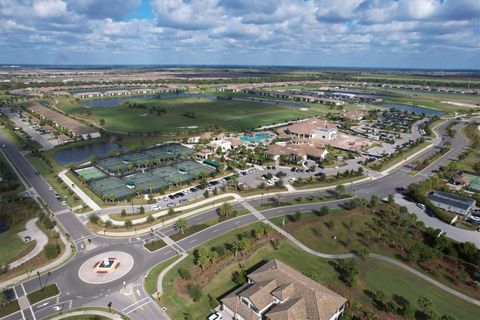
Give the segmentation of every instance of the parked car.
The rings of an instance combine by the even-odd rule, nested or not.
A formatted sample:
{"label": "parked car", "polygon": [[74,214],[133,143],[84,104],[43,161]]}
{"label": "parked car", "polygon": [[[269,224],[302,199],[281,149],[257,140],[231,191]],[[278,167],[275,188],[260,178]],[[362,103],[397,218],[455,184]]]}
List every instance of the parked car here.
{"label": "parked car", "polygon": [[215,312],[211,314],[210,314],[207,319],[208,320],[219,320],[223,319],[223,317],[219,312]]}
{"label": "parked car", "polygon": [[174,207],[177,205],[175,203],[171,202],[167,204],[168,209],[169,208]]}
{"label": "parked car", "polygon": [[417,203],[416,205],[420,208],[424,210],[426,209],[426,206],[425,205],[421,203]]}
{"label": "parked car", "polygon": [[161,209],[161,206],[157,204],[158,205],[152,205],[151,208],[152,211]]}

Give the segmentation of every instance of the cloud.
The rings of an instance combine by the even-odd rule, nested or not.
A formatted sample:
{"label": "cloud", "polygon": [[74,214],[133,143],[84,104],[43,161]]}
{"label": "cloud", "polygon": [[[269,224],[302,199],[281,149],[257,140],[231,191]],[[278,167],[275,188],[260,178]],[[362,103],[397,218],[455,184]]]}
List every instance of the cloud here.
{"label": "cloud", "polygon": [[126,16],[130,12],[141,4],[141,0],[100,0],[102,1],[94,0],[71,0],[68,5],[71,10],[77,12],[86,16],[90,18],[97,19],[109,18],[115,20],[119,20]]}
{"label": "cloud", "polygon": [[[139,63],[187,63],[244,62],[318,64],[333,63],[339,65],[356,62],[360,65],[383,63],[390,64],[410,62],[414,64],[425,62],[473,66],[479,68],[480,42],[479,18],[480,14],[480,1],[467,0],[228,0],[0,0],[0,63],[21,58],[33,64],[37,60],[53,62],[64,59],[66,52],[70,62],[81,61],[116,63],[135,61]],[[153,18],[127,19],[141,4],[143,9],[151,7]],[[149,1],[149,7],[141,1]]]}
{"label": "cloud", "polygon": [[33,2],[32,9],[36,16],[43,18],[57,17],[62,16],[66,13],[67,5],[64,1],[60,0],[38,0]]}

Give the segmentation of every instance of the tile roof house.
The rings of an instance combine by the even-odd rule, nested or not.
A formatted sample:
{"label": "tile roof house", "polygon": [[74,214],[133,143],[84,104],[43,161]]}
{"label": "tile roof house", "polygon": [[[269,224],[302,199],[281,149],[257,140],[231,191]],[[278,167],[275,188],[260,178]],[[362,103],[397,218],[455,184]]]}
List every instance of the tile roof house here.
{"label": "tile roof house", "polygon": [[344,310],[346,299],[278,260],[274,259],[268,262],[248,275],[248,282],[244,285],[231,293],[221,300],[223,311],[240,320],[292,320],[296,319],[309,320],[334,320],[339,319]]}
{"label": "tile roof house", "polygon": [[295,160],[297,161],[310,159],[315,160],[323,160],[329,152],[324,148],[318,148],[312,144],[302,143],[298,143],[294,144],[287,144],[285,145],[273,144],[269,146],[266,152],[267,155],[272,156],[275,161],[282,155],[288,156],[291,160]]}
{"label": "tile roof house", "polygon": [[316,119],[309,119],[309,120],[296,123],[291,125],[287,127],[285,131],[290,134],[297,136],[299,138],[320,138],[330,140],[335,139],[337,132],[337,125],[331,124],[324,120]]}

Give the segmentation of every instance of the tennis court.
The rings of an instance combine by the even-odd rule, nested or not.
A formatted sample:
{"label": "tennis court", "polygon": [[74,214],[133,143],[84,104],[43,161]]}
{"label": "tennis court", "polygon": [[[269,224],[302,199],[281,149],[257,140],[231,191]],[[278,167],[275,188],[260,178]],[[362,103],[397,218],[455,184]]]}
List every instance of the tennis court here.
{"label": "tennis court", "polygon": [[[107,177],[103,179],[96,180],[89,183],[90,188],[98,195],[102,198],[106,196],[113,195],[120,200],[134,196],[138,189],[144,193],[157,192],[162,189],[165,190],[172,186],[191,182],[199,178],[200,175],[207,176],[216,171],[215,170],[191,160],[186,160],[170,165],[159,167],[143,172],[136,173],[122,177]],[[131,188],[127,187],[127,184],[131,185]]]}
{"label": "tennis court", "polygon": [[161,162],[175,160],[181,158],[187,157],[193,154],[194,150],[188,148],[179,144],[170,144],[168,145],[156,146],[156,147],[142,151],[125,154],[123,156],[115,157],[110,157],[103,159],[99,159],[97,162],[97,166],[111,173],[119,173],[126,172],[130,169],[141,168],[154,164],[158,166]]}
{"label": "tennis court", "polygon": [[74,171],[80,176],[83,177],[84,180],[88,182],[89,181],[93,179],[96,179],[101,178],[105,176],[105,174],[98,169],[94,167],[85,167],[87,168],[78,169]]}

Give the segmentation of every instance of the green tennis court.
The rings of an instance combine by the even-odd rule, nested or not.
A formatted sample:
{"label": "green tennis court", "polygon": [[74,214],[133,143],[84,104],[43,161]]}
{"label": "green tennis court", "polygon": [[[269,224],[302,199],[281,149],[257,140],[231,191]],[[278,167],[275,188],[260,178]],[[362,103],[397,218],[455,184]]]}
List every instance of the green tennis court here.
{"label": "green tennis court", "polygon": [[76,173],[80,176],[84,178],[84,180],[88,182],[89,181],[93,179],[96,179],[104,177],[105,175],[103,172],[98,169],[94,167],[86,167],[88,168],[84,168],[75,170]]}

